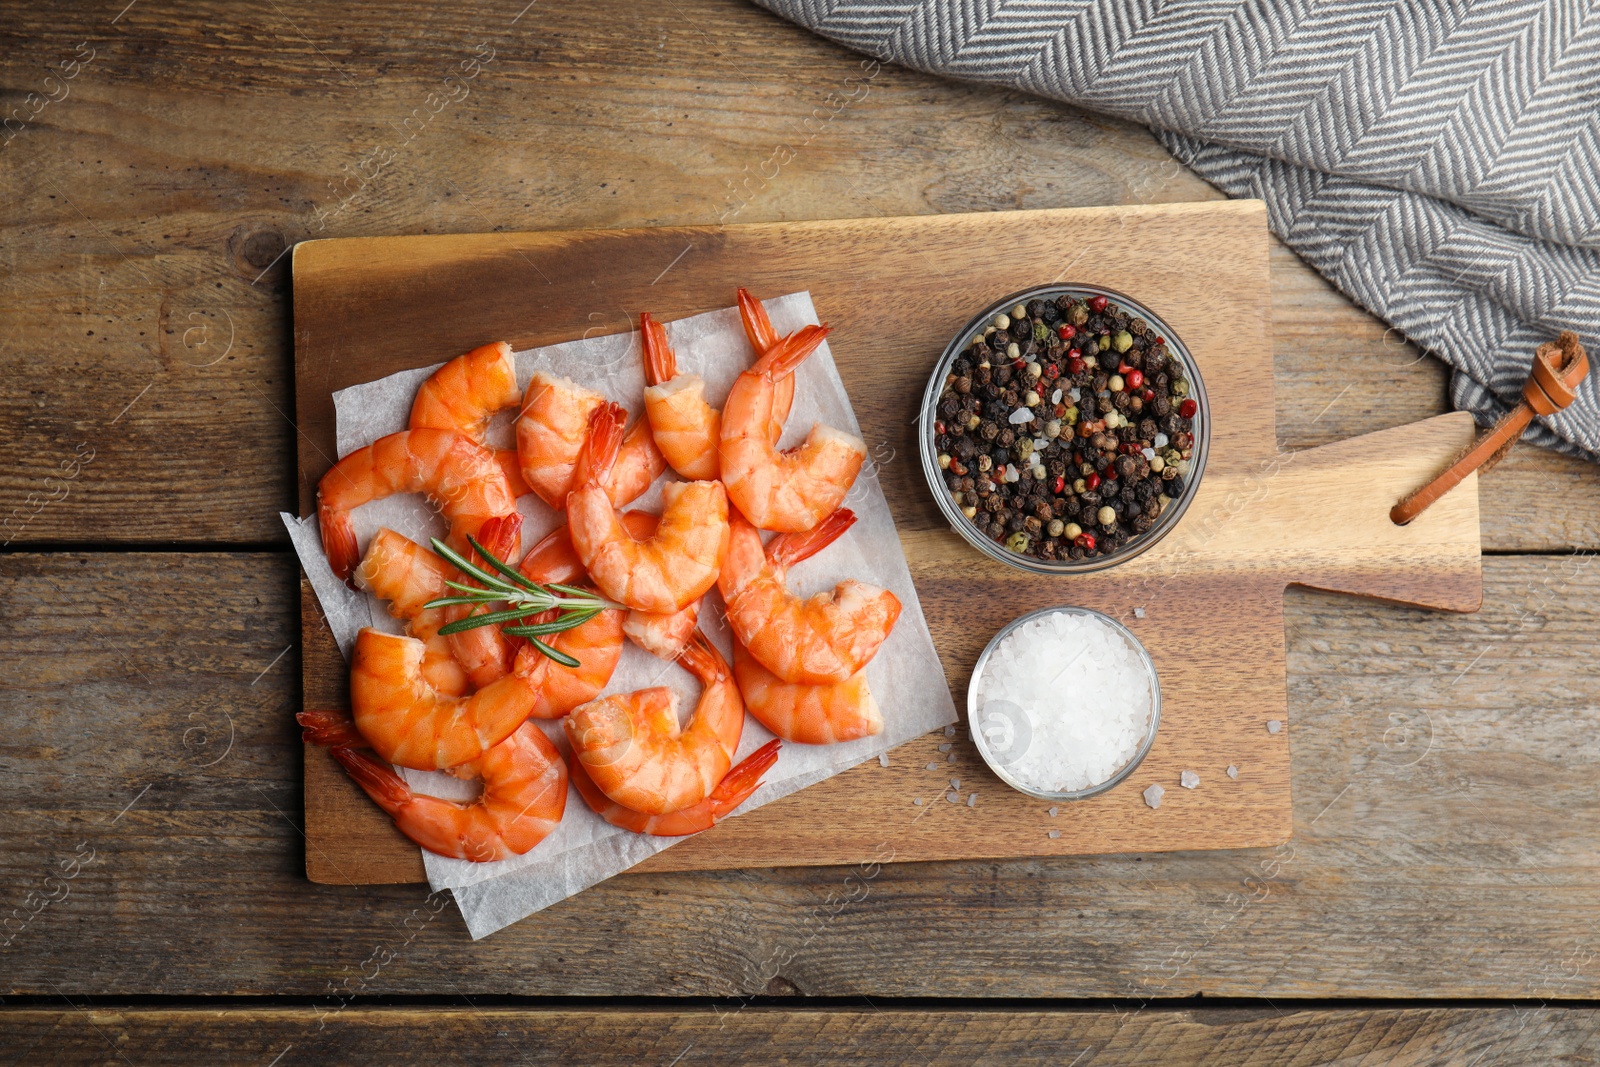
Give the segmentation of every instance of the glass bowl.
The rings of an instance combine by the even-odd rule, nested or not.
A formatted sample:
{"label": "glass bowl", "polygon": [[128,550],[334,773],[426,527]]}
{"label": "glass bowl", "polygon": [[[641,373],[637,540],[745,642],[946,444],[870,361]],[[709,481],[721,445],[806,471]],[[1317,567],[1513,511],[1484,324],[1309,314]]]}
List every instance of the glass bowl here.
{"label": "glass bowl", "polygon": [[[1203,382],[1197,364],[1182,340],[1167,323],[1137,301],[1114,290],[1086,284],[1058,284],[1033,288],[1009,295],[974,315],[947,345],[928,378],[918,418],[918,448],[925,477],[939,509],[956,532],[985,555],[1019,569],[1045,574],[1071,574],[1097,571],[1130,560],[1153,546],[1176,526],[1197,491],[1204,471],[1209,444],[1210,414]],[[1063,294],[1086,296],[1102,295],[1128,313],[1144,319],[1155,333],[1164,337],[1169,355],[1178,361],[1190,386],[1188,396],[1196,400],[1197,410],[1192,422],[1194,441],[1184,492],[1163,509],[1153,526],[1111,552],[1079,560],[1046,560],[1013,552],[979,530],[956,506],[939,465],[933,426],[946,377],[955,359],[970,346],[971,339],[999,313],[1034,299],[1054,299]]]}
{"label": "glass bowl", "polygon": [[[1162,699],[1159,679],[1153,661],[1139,639],[1120,622],[1092,609],[1061,605],[1029,612],[1001,628],[985,647],[976,662],[969,682],[967,704],[969,733],[983,760],[1003,782],[1024,794],[1045,800],[1062,801],[1085,799],[1109,790],[1132,774],[1152,748],[1160,725]],[[1131,759],[1107,780],[1079,790],[1058,792],[1041,790],[1021,780],[1011,769],[1030,744],[1036,728],[1029,712],[1008,701],[991,701],[983,709],[978,706],[978,685],[992,653],[1006,637],[1025,624],[1037,618],[1058,613],[1098,618],[1130,644],[1145,667],[1151,690],[1151,714],[1147,733]]]}

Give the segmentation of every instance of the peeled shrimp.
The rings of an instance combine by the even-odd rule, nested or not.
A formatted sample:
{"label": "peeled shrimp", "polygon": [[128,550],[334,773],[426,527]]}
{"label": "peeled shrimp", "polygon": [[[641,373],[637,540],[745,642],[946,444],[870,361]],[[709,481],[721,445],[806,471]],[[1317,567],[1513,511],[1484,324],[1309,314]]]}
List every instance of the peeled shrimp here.
{"label": "peeled shrimp", "polygon": [[[562,509],[573,486],[577,457],[585,441],[591,414],[606,402],[602,395],[540,370],[531,378],[515,423],[518,454],[524,483],[552,508]],[[622,442],[609,491],[613,502],[622,506],[640,496],[665,469],[666,462],[657,448],[647,420],[642,418]]]}
{"label": "peeled shrimp", "polygon": [[416,793],[391,769],[359,748],[335,747],[331,753],[408,838],[436,854],[480,863],[528,853],[561,822],[567,798],[567,768],[556,748],[535,725],[527,722],[468,766],[456,769],[458,776],[482,779],[484,789],[478,800],[462,803]]}
{"label": "peeled shrimp", "polygon": [[841,504],[859,472],[867,452],[861,438],[820,423],[814,425],[803,444],[781,452],[770,438],[769,430],[776,403],[777,382],[793,373],[828,329],[809,325],[769,352],[737,379],[723,407],[721,426],[721,476],[731,502],[759,528],[788,532],[808,531]]}
{"label": "peeled shrimp", "polygon": [[[576,627],[543,639],[547,644],[579,661],[578,667],[568,667],[527,647],[518,654],[518,665],[538,694],[529,715],[543,719],[556,719],[598,695],[610,679],[620,659],[623,640],[623,611],[605,610]],[[517,569],[533,582],[569,584],[583,580],[584,574],[562,526],[532,548]],[[555,613],[528,618],[529,623],[543,621]]]}
{"label": "peeled shrimp", "polygon": [[465,578],[448,561],[396,532],[382,528],[374,537],[354,575],[356,585],[389,602],[389,611],[394,617],[407,620],[410,635],[424,642],[425,650],[421,666],[422,678],[442,695],[460,696],[471,688],[487,686],[508,673],[514,652],[496,626],[481,626],[441,638],[436,631],[465,614],[468,609],[460,606],[430,609],[423,607],[428,601],[454,595],[445,582]]}
{"label": "peeled shrimp", "polygon": [[350,512],[360,505],[398,493],[423,492],[450,520],[452,546],[466,551],[466,536],[478,537],[485,525],[498,519],[492,529],[503,529],[516,513],[515,497],[492,453],[470,439],[451,430],[424,428],[393,433],[343,457],[319,482],[318,515],[324,548],[334,573],[353,587],[353,572],[361,556]]}
{"label": "peeled shrimp", "polygon": [[664,815],[649,815],[635,811],[608,799],[590,779],[581,762],[575,761],[570,769],[571,781],[587,805],[610,824],[641,834],[665,837],[685,836],[708,829],[742,804],[761,785],[761,778],[777,759],[780,742],[773,739],[731,769],[709,796],[697,804]]}
{"label": "peeled shrimp", "polygon": [[689,726],[679,728],[676,693],[661,686],[603,697],[575,709],[563,724],[574,755],[598,789],[614,802],[646,815],[662,815],[694,806],[707,798],[728,773],[742,730],[745,711],[730,667],[701,632],[678,657],[678,661],[698,677],[704,687]]}
{"label": "peeled shrimp", "polygon": [[[640,316],[646,374],[645,409],[656,443],[672,470],[690,480],[710,480],[720,477],[721,414],[705,400],[705,383],[698,375],[678,372],[676,357],[668,341],[665,328],[646,313]],[[782,343],[773,329],[763,306],[742,288],[738,292],[739,307],[748,339],[759,357]],[[795,385],[793,374],[776,381],[769,430],[770,441],[775,444],[781,436],[793,399]],[[815,344],[823,338],[817,334]]]}
{"label": "peeled shrimp", "polygon": [[756,660],[784,681],[815,685],[845,682],[865,666],[891,631],[902,605],[890,591],[849,579],[839,583],[832,592],[801,599],[790,594],[785,585],[786,569],[830,544],[856,521],[853,513],[842,508],[805,533],[780,535],[764,548],[758,530],[736,512],[730,516],[730,547],[719,581],[731,630]]}
{"label": "peeled shrimp", "polygon": [[[630,610],[623,624],[623,633],[637,645],[662,659],[674,659],[696,631],[701,600],[697,599],[679,612],[661,614]],[[537,582],[569,584],[584,581],[586,573],[573,545],[567,527],[559,527],[528,552],[520,568],[524,575]],[[622,523],[635,539],[648,539],[658,527],[659,517],[643,510],[631,510],[621,515]]]}
{"label": "peeled shrimp", "polygon": [[607,403],[594,411],[589,436],[578,456],[573,489],[567,500],[569,527],[574,548],[596,586],[611,599],[635,609],[660,614],[680,612],[714,585],[728,544],[728,505],[722,484],[715,482],[670,483],[663,488],[664,510],[655,533],[642,541],[635,538],[614,509],[609,491],[622,436],[622,408]]}
{"label": "peeled shrimp", "polygon": [[732,666],[748,711],[766,728],[786,740],[807,744],[825,744],[852,740],[881,733],[884,725],[880,710],[868,687],[864,671],[859,671],[844,682],[821,685],[810,685],[785,682],[762,665],[736,640]]}
{"label": "peeled shrimp", "polygon": [[421,663],[426,648],[421,641],[364,628],[358,634],[352,661],[350,687],[353,719],[362,736],[386,761],[410,768],[429,770],[449,768],[474,759],[507,737],[526,720],[539,699],[538,687],[528,677],[536,665],[531,658],[546,659],[530,647],[523,650],[512,673],[466,697],[438,693],[422,676]]}
{"label": "peeled shrimp", "polygon": [[[475,349],[444,364],[419,387],[410,415],[409,428],[430,428],[453,429],[488,448],[486,437],[491,418],[500,411],[517,405],[522,395],[517,387],[514,357],[509,343],[495,342]],[[515,448],[492,449],[499,464],[506,475],[514,496],[521,496],[530,491],[521,475],[519,457]]]}

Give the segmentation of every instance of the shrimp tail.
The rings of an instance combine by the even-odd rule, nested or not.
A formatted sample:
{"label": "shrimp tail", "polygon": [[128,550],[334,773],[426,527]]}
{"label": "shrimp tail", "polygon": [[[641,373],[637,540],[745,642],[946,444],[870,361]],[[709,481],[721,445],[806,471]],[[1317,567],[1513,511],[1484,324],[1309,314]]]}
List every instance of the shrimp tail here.
{"label": "shrimp tail", "polygon": [[296,720],[302,727],[302,738],[304,742],[321,746],[337,748],[354,747],[364,747],[369,743],[359,732],[351,718],[343,712],[327,710],[317,711],[302,711],[296,715]]}
{"label": "shrimp tail", "polygon": [[331,753],[361,788],[381,807],[392,816],[412,799],[411,791],[404,781],[389,767],[367,752],[344,748],[334,748]]}
{"label": "shrimp tail", "polygon": [[676,658],[677,662],[697,676],[703,683],[713,679],[727,676],[731,669],[720,651],[708,640],[703,632],[698,629]]}
{"label": "shrimp tail", "polygon": [[647,386],[657,386],[678,376],[675,354],[669,344],[664,325],[654,321],[646,311],[640,315],[640,328],[644,349],[646,382]]}
{"label": "shrimp tail", "polygon": [[831,331],[831,326],[825,325],[808,325],[779,341],[763,355],[751,369],[758,373],[763,373],[775,381],[791,374],[818,348]]}
{"label": "shrimp tail", "polygon": [[769,560],[781,568],[786,568],[811,557],[833,542],[850,528],[857,520],[855,513],[847,508],[840,508],[823,519],[810,530],[799,533],[779,534],[768,543],[765,550]]}
{"label": "shrimp tail", "polygon": [[592,483],[604,484],[620,452],[624,437],[625,409],[615,403],[608,402],[598,405],[590,418],[588,435],[578,454],[572,484],[574,488]]}
{"label": "shrimp tail", "polygon": [[354,574],[361,556],[353,522],[348,512],[322,507],[319,511],[319,524],[324,550],[333,573],[353,590],[357,590]]}
{"label": "shrimp tail", "polygon": [[512,512],[506,515],[490,518],[483,523],[476,538],[486,551],[498,558],[503,560],[515,558],[520,546],[520,532],[523,519],[519,512]]}
{"label": "shrimp tail", "polygon": [[709,797],[713,808],[713,819],[721,819],[730,813],[751,796],[762,783],[762,778],[777,760],[781,743],[777,738],[762,746],[730,770]]}
{"label": "shrimp tail", "polygon": [[737,292],[737,301],[746,336],[753,349],[759,354],[763,354],[778,342],[778,337],[763,305],[747,289],[740,287]]}

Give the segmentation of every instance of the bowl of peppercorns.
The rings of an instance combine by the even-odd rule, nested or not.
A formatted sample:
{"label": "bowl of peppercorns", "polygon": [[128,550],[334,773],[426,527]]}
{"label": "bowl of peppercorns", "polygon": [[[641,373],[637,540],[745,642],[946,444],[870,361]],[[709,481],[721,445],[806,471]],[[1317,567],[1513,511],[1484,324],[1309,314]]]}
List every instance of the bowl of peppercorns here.
{"label": "bowl of peppercorns", "polygon": [[925,474],[939,508],[960,535],[984,553],[1007,564],[1038,573],[1074,573],[1098,570],[1125,561],[1148,549],[1175,526],[1195,493],[1205,466],[1209,426],[1204,388],[1193,358],[1176,334],[1152,312],[1125,295],[1094,286],[1067,283],[1031,289],[997,301],[968,322],[941,354],[925,391],[920,422],[920,450]]}

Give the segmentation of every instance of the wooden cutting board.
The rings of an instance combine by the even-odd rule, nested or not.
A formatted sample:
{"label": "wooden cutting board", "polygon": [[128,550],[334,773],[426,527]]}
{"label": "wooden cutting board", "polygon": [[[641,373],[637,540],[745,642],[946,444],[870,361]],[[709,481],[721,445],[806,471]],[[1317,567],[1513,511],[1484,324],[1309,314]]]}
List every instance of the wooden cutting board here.
{"label": "wooden cutting board", "polygon": [[[1144,642],[1159,669],[1165,705],[1158,739],[1140,769],[1116,789],[1049,814],[1047,804],[1012,791],[985,769],[965,734],[929,736],[894,749],[887,768],[873,761],[663,851],[639,869],[671,870],[1273,846],[1289,838],[1292,818],[1282,592],[1293,583],[1445,610],[1474,611],[1482,600],[1476,482],[1471,478],[1408,528],[1393,527],[1386,511],[1399,496],[1429,479],[1473,435],[1471,417],[1457,413],[1296,454],[1281,453],[1276,444],[1269,335],[1268,236],[1260,201],[1227,202],[705,227],[324,240],[297,245],[293,264],[300,514],[311,512],[317,482],[335,457],[333,391],[504,339],[518,349],[633,327],[641,310],[669,319],[731,305],[739,284],[765,297],[809,288],[820,316],[836,328],[829,342],[881,477],[958,709],[977,653],[1000,626],[1030,609],[1064,603],[1093,607],[1123,620]],[[1201,489],[1176,531],[1136,561],[1092,576],[1049,578],[1025,575],[986,559],[950,532],[928,496],[913,437],[917,403],[935,357],[975,310],[1012,291],[1055,281],[1095,283],[1138,297],[1183,337],[1201,367],[1215,429]],[[420,856],[321,749],[305,750],[306,868],[312,881],[347,884],[423,881]],[[347,708],[346,666],[302,579],[304,706]],[[1159,811],[1146,807],[1139,794],[1152,782],[1167,789]],[[1181,770],[1200,774],[1198,789],[1179,788]],[[894,715],[895,693],[878,693],[886,715]]]}

